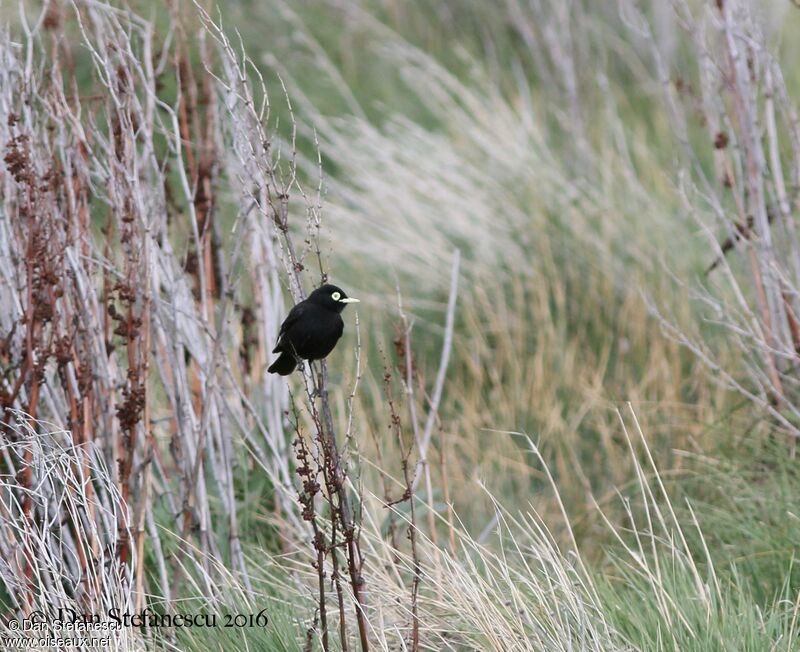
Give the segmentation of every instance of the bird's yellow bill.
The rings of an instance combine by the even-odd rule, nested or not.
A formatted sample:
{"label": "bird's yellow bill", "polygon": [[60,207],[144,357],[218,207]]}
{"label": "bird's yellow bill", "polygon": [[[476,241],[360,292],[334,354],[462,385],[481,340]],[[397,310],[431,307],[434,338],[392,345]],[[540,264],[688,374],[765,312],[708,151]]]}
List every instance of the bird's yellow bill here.
{"label": "bird's yellow bill", "polygon": [[358,298],[348,297],[347,298],[339,299],[339,302],[347,304],[348,303],[357,303],[361,301]]}

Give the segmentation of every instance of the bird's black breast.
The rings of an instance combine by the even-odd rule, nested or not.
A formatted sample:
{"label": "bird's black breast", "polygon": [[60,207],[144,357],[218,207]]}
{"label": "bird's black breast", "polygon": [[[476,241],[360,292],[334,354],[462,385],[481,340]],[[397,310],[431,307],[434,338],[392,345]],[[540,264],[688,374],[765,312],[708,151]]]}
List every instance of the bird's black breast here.
{"label": "bird's black breast", "polygon": [[302,359],[315,360],[326,357],[333,349],[343,333],[344,322],[339,314],[312,304],[303,302],[297,305],[290,313],[281,329],[281,335],[275,350],[291,352]]}

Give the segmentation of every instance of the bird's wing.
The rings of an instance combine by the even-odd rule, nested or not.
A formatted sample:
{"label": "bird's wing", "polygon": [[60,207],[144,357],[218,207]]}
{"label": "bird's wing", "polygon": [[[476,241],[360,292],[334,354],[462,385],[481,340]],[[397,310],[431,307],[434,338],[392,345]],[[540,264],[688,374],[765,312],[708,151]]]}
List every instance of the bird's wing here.
{"label": "bird's wing", "polygon": [[291,326],[301,318],[307,307],[306,303],[302,302],[295,305],[291,310],[282,324],[280,328],[275,348],[272,353],[280,352],[282,338]]}

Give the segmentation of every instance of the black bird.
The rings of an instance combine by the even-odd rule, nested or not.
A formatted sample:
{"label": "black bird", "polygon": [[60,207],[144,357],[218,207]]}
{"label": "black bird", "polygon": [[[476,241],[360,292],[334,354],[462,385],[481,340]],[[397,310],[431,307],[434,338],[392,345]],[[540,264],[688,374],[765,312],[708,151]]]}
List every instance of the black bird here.
{"label": "black bird", "polygon": [[331,352],[342,335],[344,324],[340,314],[349,303],[359,302],[359,299],[348,297],[342,289],[330,284],[325,284],[315,290],[304,300],[294,306],[281,326],[273,353],[280,353],[278,359],[268,368],[268,372],[287,376],[294,370],[300,359],[315,360],[324,358]]}

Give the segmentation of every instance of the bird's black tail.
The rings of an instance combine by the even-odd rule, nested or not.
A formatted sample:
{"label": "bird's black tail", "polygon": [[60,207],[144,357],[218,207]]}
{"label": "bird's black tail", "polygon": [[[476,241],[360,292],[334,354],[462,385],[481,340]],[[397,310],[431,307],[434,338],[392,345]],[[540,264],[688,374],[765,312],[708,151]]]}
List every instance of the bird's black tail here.
{"label": "bird's black tail", "polygon": [[284,350],[277,359],[268,369],[268,373],[277,373],[283,376],[289,375],[296,367],[296,358],[291,354],[285,351]]}

